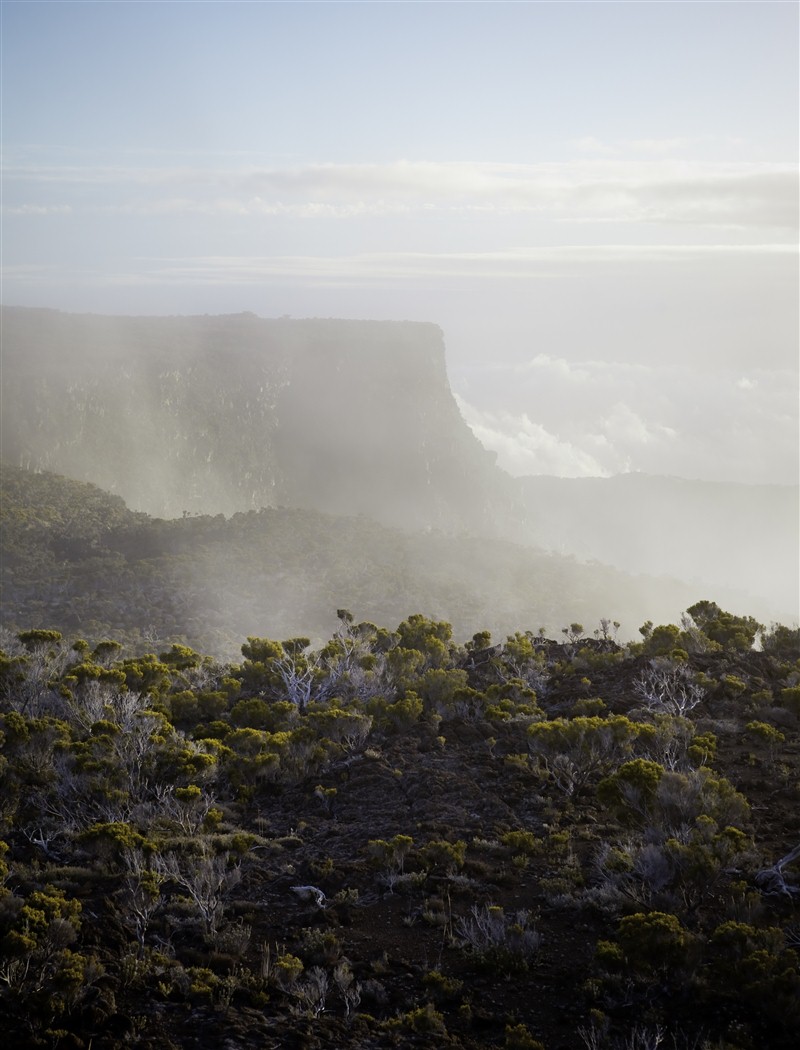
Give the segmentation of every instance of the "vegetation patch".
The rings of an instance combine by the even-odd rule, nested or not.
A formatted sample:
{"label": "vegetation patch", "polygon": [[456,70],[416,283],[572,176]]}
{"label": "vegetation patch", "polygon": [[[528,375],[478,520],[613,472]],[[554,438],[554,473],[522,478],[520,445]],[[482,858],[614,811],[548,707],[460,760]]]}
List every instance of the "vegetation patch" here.
{"label": "vegetation patch", "polygon": [[680,625],[643,625],[639,641],[622,647],[610,637],[610,621],[591,638],[574,622],[554,642],[542,632],[518,631],[495,643],[487,630],[460,645],[449,622],[413,613],[391,631],[338,610],[334,636],[316,648],[306,636],[245,639],[238,661],[218,661],[180,642],[139,653],[108,636],[95,644],[48,627],[4,632],[0,658],[0,1012],[7,1047],[108,1050],[236,1046],[506,1047],[524,1050],[666,1046],[735,1050],[790,1050],[800,1023],[800,775],[798,631],[764,627],[704,600],[689,608]]}

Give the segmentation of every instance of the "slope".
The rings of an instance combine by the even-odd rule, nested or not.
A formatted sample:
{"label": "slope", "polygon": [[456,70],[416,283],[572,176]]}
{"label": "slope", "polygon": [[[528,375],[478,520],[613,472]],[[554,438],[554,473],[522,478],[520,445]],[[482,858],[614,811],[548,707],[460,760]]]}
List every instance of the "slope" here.
{"label": "slope", "polygon": [[[601,617],[624,620],[623,635],[633,636],[644,619],[672,619],[702,595],[675,580],[630,576],[601,564],[583,565],[570,558],[506,542],[390,529],[366,517],[338,517],[301,509],[273,508],[221,516],[190,516],[169,521],[129,512],[119,498],[103,494],[94,486],[5,466],[0,473],[2,539],[3,623],[10,628],[48,627],[85,635],[92,642],[111,635],[137,648],[179,640],[218,656],[231,656],[248,634],[285,637],[308,632],[324,638],[334,626],[336,608],[351,607],[361,618],[388,623],[416,610],[452,622],[460,638],[485,628],[502,634],[522,625],[556,631],[575,621],[594,628]],[[73,510],[82,506],[92,509],[86,518]]]}

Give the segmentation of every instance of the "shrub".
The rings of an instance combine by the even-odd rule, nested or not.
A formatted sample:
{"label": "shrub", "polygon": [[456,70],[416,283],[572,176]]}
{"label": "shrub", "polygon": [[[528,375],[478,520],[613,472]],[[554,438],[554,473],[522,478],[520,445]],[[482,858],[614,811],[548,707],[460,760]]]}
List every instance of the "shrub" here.
{"label": "shrub", "polygon": [[289,991],[293,989],[303,972],[304,966],[300,958],[288,953],[281,953],[276,959],[271,969],[271,976],[277,986],[284,991]]}
{"label": "shrub", "polygon": [[613,775],[602,780],[598,785],[597,791],[598,799],[604,804],[613,807],[620,819],[629,823],[645,823],[649,820],[660,782],[665,772],[664,768],[658,763],[639,758],[623,764]]}
{"label": "shrub", "polygon": [[152,845],[130,824],[122,822],[95,823],[79,835],[79,841],[93,848],[98,854],[109,862],[115,862],[120,863],[127,852],[131,850],[152,850]]}
{"label": "shrub", "polygon": [[746,799],[723,777],[716,776],[707,768],[681,773],[665,769],[657,763],[637,759],[623,765],[615,774],[604,779],[597,787],[600,800],[614,807],[620,820],[625,823],[641,827],[652,826],[669,835],[684,837],[701,817],[710,818],[719,829],[729,825],[740,829],[749,819],[749,806]]}
{"label": "shrub", "polygon": [[540,950],[541,937],[535,929],[529,926],[529,913],[522,911],[508,917],[503,908],[498,905],[485,904],[481,907],[474,906],[469,917],[460,919],[457,924],[456,935],[464,949],[474,955],[485,965],[503,972],[524,969]]}
{"label": "shrub", "polygon": [[389,841],[378,839],[369,841],[367,847],[367,854],[381,867],[402,874],[406,858],[413,846],[413,840],[409,835],[397,834]]}
{"label": "shrub", "polygon": [[457,998],[463,988],[463,982],[455,978],[447,977],[438,970],[431,970],[423,977],[422,982],[429,994],[438,1002],[445,1002]]}
{"label": "shrub", "polygon": [[617,937],[627,963],[636,972],[642,975],[658,973],[665,976],[670,972],[680,968],[687,962],[689,949],[692,943],[691,935],[683,927],[675,914],[657,912],[639,913],[623,917],[620,922]]}
{"label": "shrub", "polygon": [[393,702],[389,702],[382,697],[375,697],[368,703],[368,711],[378,725],[386,731],[400,732],[409,729],[418,722],[424,712],[424,705],[422,699],[415,693],[409,690],[404,697]]}
{"label": "shrub", "polygon": [[687,750],[688,757],[699,766],[708,766],[713,761],[716,756],[717,746],[717,736],[712,732],[707,732],[694,735]]}
{"label": "shrub", "polygon": [[791,1025],[800,1022],[800,959],[797,952],[787,947],[783,931],[773,927],[759,929],[741,922],[731,921],[719,925],[714,931],[709,942],[709,962],[720,989],[727,989],[738,998],[742,997],[769,1017]]}
{"label": "shrub", "polygon": [[785,707],[796,715],[800,716],[800,686],[796,685],[780,689],[780,699],[781,705]]}
{"label": "shrub", "polygon": [[580,716],[601,716],[606,712],[607,706],[604,700],[600,697],[580,698],[574,703],[571,714],[573,717]]}
{"label": "shrub", "polygon": [[706,695],[706,691],[685,663],[664,656],[650,661],[649,667],[638,675],[633,684],[635,692],[649,709],[677,716],[683,716],[700,704]]}
{"label": "shrub", "polygon": [[463,867],[466,856],[466,842],[459,840],[453,843],[443,840],[433,840],[425,845],[420,852],[424,864],[431,869],[451,874]]}
{"label": "shrub", "polygon": [[533,832],[522,830],[512,830],[500,836],[500,842],[515,854],[530,855],[535,855],[539,850],[539,840]]}
{"label": "shrub", "polygon": [[299,949],[309,962],[313,964],[330,966],[338,962],[342,955],[342,943],[334,931],[311,927],[303,930],[300,938]]}
{"label": "shrub", "polygon": [[543,1044],[538,1040],[533,1037],[525,1025],[521,1024],[507,1024],[505,1028],[505,1041],[504,1046],[509,1050],[544,1050]]}
{"label": "shrub", "polygon": [[399,1019],[402,1025],[417,1033],[424,1034],[446,1034],[446,1027],[444,1017],[430,1002],[422,1006],[408,1012]]}
{"label": "shrub", "polygon": [[759,721],[751,721],[745,725],[745,731],[749,738],[756,742],[765,746],[769,755],[770,760],[774,763],[779,745],[785,742],[786,738],[784,733],[767,723]]}
{"label": "shrub", "polygon": [[751,616],[742,617],[734,615],[723,610],[712,601],[704,600],[688,608],[687,612],[700,632],[708,639],[725,649],[745,652],[751,649],[757,635],[764,628]]}
{"label": "shrub", "polygon": [[613,716],[606,718],[595,716],[581,716],[571,719],[556,719],[551,721],[534,723],[528,727],[529,748],[540,760],[560,790],[569,797],[595,776],[610,772],[619,761],[629,756],[638,740],[652,734],[652,727],[635,723],[625,716]]}

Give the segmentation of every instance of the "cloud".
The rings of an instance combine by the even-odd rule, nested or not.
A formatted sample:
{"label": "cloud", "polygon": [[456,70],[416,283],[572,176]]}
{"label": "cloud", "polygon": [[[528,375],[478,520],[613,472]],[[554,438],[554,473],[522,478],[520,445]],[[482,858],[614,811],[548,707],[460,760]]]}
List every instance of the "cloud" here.
{"label": "cloud", "polygon": [[499,465],[513,475],[549,474],[566,477],[605,476],[607,472],[592,455],[549,432],[541,424],[533,422],[524,413],[518,417],[508,413],[496,413],[480,410],[457,397],[462,415],[481,443],[487,448],[497,452]]}
{"label": "cloud", "polygon": [[643,186],[637,189],[635,199],[642,217],[652,222],[667,222],[741,226],[745,225],[796,228],[798,223],[798,189],[796,177],[786,171],[730,176],[725,179],[699,178],[676,179],[670,182]]}
{"label": "cloud", "polygon": [[[18,166],[4,170],[6,196],[16,208],[15,196],[35,199],[37,187],[66,197],[65,203],[91,214],[92,210],[117,211],[122,214],[235,214],[259,216],[288,215],[323,218],[431,212],[446,214],[528,215],[568,222],[685,223],[701,226],[796,228],[797,219],[797,173],[792,165],[700,162],[605,158],[530,165],[399,161],[387,164],[319,164],[290,167],[144,167]],[[641,150],[659,156],[656,140],[642,140]],[[99,200],[86,192],[90,188]]]}
{"label": "cloud", "polygon": [[648,473],[742,482],[794,484],[798,476],[798,436],[795,398],[796,374],[754,369],[746,378],[735,372],[703,371],[693,367],[633,365],[598,361],[574,363],[539,355],[525,365],[487,368],[465,385],[456,373],[453,378],[463,416],[485,447],[497,452],[499,465],[512,474],[606,475],[635,470]]}
{"label": "cloud", "polygon": [[568,145],[580,154],[620,158],[626,156],[644,156],[666,158],[682,154],[690,148],[696,149],[704,147],[716,150],[733,148],[739,149],[748,143],[745,139],[729,136],[699,136],[646,137],[603,140],[591,135],[569,140]]}
{"label": "cloud", "polygon": [[674,137],[670,138],[646,138],[622,140],[623,146],[637,153],[662,156],[681,152],[695,144],[696,140],[685,137]]}
{"label": "cloud", "polygon": [[671,440],[677,437],[677,431],[670,427],[660,424],[650,425],[635,411],[623,402],[616,402],[609,415],[602,421],[601,432],[604,442],[612,446],[623,446],[627,448],[648,445],[655,441]]}
{"label": "cloud", "polygon": [[554,376],[570,383],[583,383],[591,380],[592,376],[590,371],[570,363],[563,359],[540,353],[532,359],[520,366],[521,371],[549,373]]}
{"label": "cloud", "polygon": [[[97,272],[98,283],[123,281],[127,272],[136,283],[150,282],[171,285],[203,285],[258,284],[271,281],[348,283],[368,286],[389,281],[421,283],[434,279],[546,280],[569,275],[578,267],[688,261],[702,256],[789,255],[797,251],[791,244],[718,245],[594,245],[556,246],[498,251],[452,252],[369,252],[341,255],[211,256],[136,259],[122,275],[109,267]],[[525,364],[527,370],[553,371],[563,375],[567,368],[572,382],[584,381],[589,377],[558,359],[542,354]]]}
{"label": "cloud", "polygon": [[73,210],[71,206],[67,204],[53,205],[31,204],[22,204],[20,205],[3,208],[3,212],[11,215],[32,216],[40,216],[56,214],[71,214]]}

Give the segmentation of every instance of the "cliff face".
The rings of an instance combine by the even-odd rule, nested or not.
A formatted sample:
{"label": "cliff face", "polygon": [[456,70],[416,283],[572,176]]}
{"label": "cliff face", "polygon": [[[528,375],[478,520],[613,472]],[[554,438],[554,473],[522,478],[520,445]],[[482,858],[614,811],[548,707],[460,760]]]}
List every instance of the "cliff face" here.
{"label": "cliff face", "polygon": [[267,320],[248,314],[222,317],[130,318],[69,315],[53,310],[3,309],[2,456],[8,462],[31,469],[46,469],[91,482],[123,497],[130,507],[167,518],[189,513],[225,513],[278,505],[312,508],[334,513],[362,513],[401,526],[491,531],[500,474],[462,419],[447,382],[442,331],[430,324],[325,320]]}

